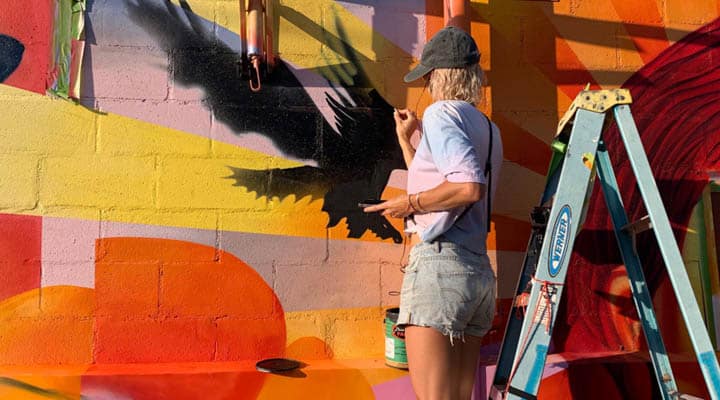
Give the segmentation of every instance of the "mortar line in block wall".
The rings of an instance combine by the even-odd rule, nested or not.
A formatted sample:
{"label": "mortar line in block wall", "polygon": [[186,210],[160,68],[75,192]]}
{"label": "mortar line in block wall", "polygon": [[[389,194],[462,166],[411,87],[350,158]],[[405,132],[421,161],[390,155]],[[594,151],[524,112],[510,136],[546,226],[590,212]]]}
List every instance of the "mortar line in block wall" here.
{"label": "mortar line in block wall", "polygon": [[277,294],[277,264],[275,259],[273,259],[271,263],[271,270],[272,280],[271,284],[273,292]]}
{"label": "mortar line in block wall", "polygon": [[323,259],[323,262],[328,262],[330,258],[330,249],[329,251],[330,243],[330,231],[327,227],[326,229],[325,248],[325,255]]}
{"label": "mortar line in block wall", "polygon": [[156,314],[158,318],[161,314],[160,310],[161,308],[162,284],[163,268],[163,264],[159,262],[158,268],[158,272],[157,293]]}
{"label": "mortar line in block wall", "polygon": [[215,223],[216,229],[215,227],[216,232],[215,237],[215,250],[214,248],[215,255],[214,257],[215,261],[219,261],[221,257],[221,246],[223,234],[220,224],[220,212],[215,212]]}
{"label": "mortar line in block wall", "polygon": [[160,163],[159,154],[154,157],[154,175],[155,175],[153,195],[153,206],[157,209],[159,205],[159,193],[160,171]]}
{"label": "mortar line in block wall", "polygon": [[174,97],[174,79],[175,75],[174,58],[174,51],[168,51],[165,56],[167,61],[168,71],[167,70],[166,80],[165,97],[162,101],[168,101]]}
{"label": "mortar line in block wall", "polygon": [[40,206],[40,191],[41,187],[42,167],[42,163],[43,157],[38,157],[36,164],[36,173],[35,180],[36,184],[35,187],[35,200],[34,204],[33,209],[38,210]]}
{"label": "mortar line in block wall", "polygon": [[[93,154],[98,155],[100,151],[99,147],[100,135],[101,125],[101,121],[97,114],[93,112],[93,130],[94,134],[93,147]],[[92,101],[95,103],[95,100]]]}

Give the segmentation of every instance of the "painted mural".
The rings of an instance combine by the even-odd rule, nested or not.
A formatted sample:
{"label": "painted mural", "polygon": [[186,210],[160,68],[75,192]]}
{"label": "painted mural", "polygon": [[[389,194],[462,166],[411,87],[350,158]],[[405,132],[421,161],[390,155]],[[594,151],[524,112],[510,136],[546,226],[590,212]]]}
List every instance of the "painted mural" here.
{"label": "painted mural", "polygon": [[[2,110],[0,163],[0,394],[1,398],[176,399],[274,399],[278,398],[413,399],[406,372],[384,366],[383,309],[396,305],[407,250],[400,221],[360,212],[358,200],[402,194],[406,179],[391,116],[393,107],[425,108],[431,100],[422,87],[402,84],[401,78],[419,57],[424,41],[443,25],[442,0],[274,1],[277,60],[258,92],[251,90],[241,72],[238,2],[202,0],[61,0],[45,2],[26,14],[19,0],[0,3],[0,99]],[[633,111],[679,242],[687,237],[693,211],[720,163],[720,53],[720,2],[642,1],[470,1],[471,32],[481,49],[488,82],[482,107],[502,130],[505,158],[488,249],[499,276],[499,311],[484,348],[477,395],[492,376],[492,362],[499,345],[530,228],[527,216],[541,194],[556,122],[582,87],[628,87],[634,96]],[[539,398],[656,398],[652,368],[641,354],[645,347],[607,214],[596,187],[571,263],[579,272],[570,276]],[[690,348],[657,249],[641,236],[644,265],[681,389],[696,396],[707,396],[696,363],[684,356]],[[628,161],[616,150],[613,161],[631,218],[643,215]],[[254,370],[256,360],[285,356],[302,361],[302,367],[289,375],[269,375]],[[605,139],[611,151],[622,147],[612,126]]]}
{"label": "painted mural", "polygon": [[[713,107],[707,102],[717,97],[715,92],[720,82],[720,73],[710,60],[717,57],[720,40],[720,20],[716,20],[683,38],[648,63],[623,84],[633,95],[633,112],[657,183],[677,239],[681,246],[685,239],[691,216],[710,180],[709,173],[720,168],[720,122]],[[568,351],[587,351],[589,345],[599,350],[614,349],[636,349],[646,346],[629,292],[611,223],[599,193],[590,203],[586,222],[576,244],[572,265],[583,271],[569,276],[568,283],[573,297],[566,304],[563,333],[555,343]],[[691,348],[662,259],[659,249],[652,234],[643,234],[638,237],[637,249],[644,264],[644,274],[659,303],[656,309],[660,317],[668,352],[678,353]],[[622,156],[624,148],[616,127],[612,127],[605,136],[609,152],[621,155],[613,161],[624,203],[628,205],[629,220],[639,220],[646,212],[628,159]],[[609,315],[608,322],[598,325],[595,321]],[[694,372],[699,373],[698,365],[692,365]],[[624,396],[633,394],[629,386]],[[661,115],[669,118],[656,118]]]}
{"label": "painted mural", "polygon": [[[235,185],[263,197],[284,199],[291,195],[300,198],[323,199],[322,210],[328,214],[328,227],[337,226],[343,218],[348,230],[348,237],[360,238],[367,230],[382,239],[390,239],[399,244],[403,238],[384,216],[366,215],[357,207],[358,199],[379,198],[392,171],[403,168],[401,151],[393,137],[394,131],[391,106],[373,89],[360,61],[352,48],[342,23],[338,22],[338,34],[343,36],[322,38],[333,50],[347,57],[345,65],[332,65],[333,69],[354,68],[347,73],[351,86],[340,80],[333,82],[337,87],[323,91],[323,98],[312,98],[282,59],[264,80],[263,91],[253,92],[246,81],[240,80],[237,72],[240,55],[220,40],[212,40],[212,26],[194,12],[186,1],[180,10],[170,3],[139,1],[126,5],[130,20],[149,35],[167,55],[172,55],[168,66],[174,73],[173,79],[185,86],[198,87],[204,93],[203,106],[211,110],[216,121],[223,124],[235,135],[254,132],[266,138],[284,156],[307,161],[310,165],[259,170],[229,166]],[[306,21],[303,30],[323,30],[312,21]],[[326,120],[320,112],[320,106],[333,115],[335,120]],[[284,15],[285,5],[278,10]]]}

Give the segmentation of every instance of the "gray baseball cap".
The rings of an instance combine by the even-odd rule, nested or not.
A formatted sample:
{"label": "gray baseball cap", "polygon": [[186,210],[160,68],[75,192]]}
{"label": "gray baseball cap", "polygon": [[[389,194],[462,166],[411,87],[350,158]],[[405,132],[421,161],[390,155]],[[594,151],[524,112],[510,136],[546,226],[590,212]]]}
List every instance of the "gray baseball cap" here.
{"label": "gray baseball cap", "polygon": [[411,82],[423,76],[437,68],[460,68],[477,63],[480,59],[480,53],[474,40],[468,33],[461,29],[453,26],[447,26],[439,31],[428,41],[423,50],[420,63],[404,77],[404,82]]}

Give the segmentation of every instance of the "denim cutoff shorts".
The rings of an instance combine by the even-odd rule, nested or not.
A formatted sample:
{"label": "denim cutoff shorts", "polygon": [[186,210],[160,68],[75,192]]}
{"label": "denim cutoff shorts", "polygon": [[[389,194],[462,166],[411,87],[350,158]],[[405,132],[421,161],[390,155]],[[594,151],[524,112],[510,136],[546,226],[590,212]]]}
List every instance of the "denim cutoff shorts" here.
{"label": "denim cutoff shorts", "polygon": [[491,327],[495,312],[496,288],[496,279],[487,255],[474,253],[461,246],[451,242],[439,240],[431,243],[421,242],[413,247],[409,256],[409,263],[405,270],[401,291],[400,308],[397,325],[413,325],[434,328],[451,340],[469,335],[474,336],[484,336]]}

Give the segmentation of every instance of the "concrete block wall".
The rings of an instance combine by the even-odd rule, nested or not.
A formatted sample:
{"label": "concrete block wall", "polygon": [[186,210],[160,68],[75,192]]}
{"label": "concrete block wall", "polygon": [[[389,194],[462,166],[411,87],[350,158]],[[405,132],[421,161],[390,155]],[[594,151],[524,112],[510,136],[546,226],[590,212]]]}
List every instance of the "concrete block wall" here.
{"label": "concrete block wall", "polygon": [[[402,244],[402,222],[361,214],[355,205],[361,199],[404,193],[405,176],[389,113],[395,107],[425,108],[431,101],[420,85],[403,85],[401,78],[419,57],[423,44],[442,24],[442,2],[420,0],[384,1],[275,1],[278,65],[264,80],[261,92],[252,93],[238,72],[239,24],[236,0],[191,0],[183,3],[154,0],[88,0],[81,97],[78,104],[46,96],[55,1],[26,14],[17,0],[0,4],[0,137],[0,255],[0,365],[88,365],[248,361],[284,355],[306,360],[323,359],[341,369],[342,361],[384,358],[383,310],[398,304],[402,260],[410,249]],[[489,83],[481,107],[502,129],[505,157],[488,252],[497,269],[500,298],[496,327],[487,338],[488,352],[499,343],[529,231],[527,216],[542,190],[552,136],[559,117],[586,82],[596,88],[629,87],[637,101],[633,109],[645,139],[680,240],[708,171],[718,169],[715,93],[718,1],[610,1],[562,0],[558,2],[470,1],[471,32],[480,46]],[[640,348],[635,321],[607,301],[595,299],[589,289],[627,296],[601,203],[590,202],[586,233],[580,237],[574,265],[593,267],[569,282],[570,301],[562,350]],[[629,204],[638,204],[631,177],[621,155],[617,162]],[[370,386],[398,379],[396,371],[385,371]],[[666,284],[659,273],[650,276],[662,289]],[[662,317],[673,322],[678,314],[671,309]],[[684,115],[682,128],[675,124],[675,115]]]}

